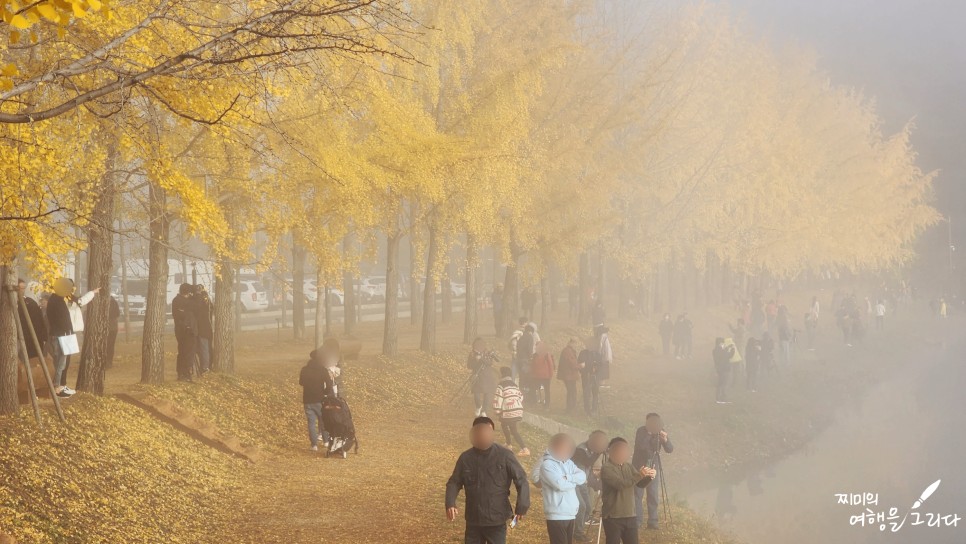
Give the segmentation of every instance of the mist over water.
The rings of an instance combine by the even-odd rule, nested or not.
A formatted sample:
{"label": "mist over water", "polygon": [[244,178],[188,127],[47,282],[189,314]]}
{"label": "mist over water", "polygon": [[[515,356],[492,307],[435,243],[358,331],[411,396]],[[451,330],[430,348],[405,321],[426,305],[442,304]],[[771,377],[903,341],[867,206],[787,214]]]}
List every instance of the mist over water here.
{"label": "mist over water", "polygon": [[[922,492],[932,483],[941,478],[939,489],[917,510],[924,516],[928,513],[966,517],[966,479],[961,466],[966,456],[966,442],[961,431],[966,417],[966,371],[962,363],[966,358],[966,342],[958,332],[962,320],[946,323],[952,343],[946,350],[932,344],[920,334],[901,350],[875,350],[875,357],[902,357],[900,370],[839,411],[830,426],[800,452],[781,460],[707,480],[707,489],[686,496],[689,505],[748,543],[808,544],[819,542],[863,543],[900,542],[947,543],[963,541],[963,527],[927,527],[927,517],[922,517],[923,525],[911,526],[915,518],[911,517],[894,533],[888,521],[882,531],[879,522],[865,527],[850,524],[851,516],[897,508],[898,524]],[[877,493],[878,505],[855,506],[838,504],[837,494],[860,494]]]}

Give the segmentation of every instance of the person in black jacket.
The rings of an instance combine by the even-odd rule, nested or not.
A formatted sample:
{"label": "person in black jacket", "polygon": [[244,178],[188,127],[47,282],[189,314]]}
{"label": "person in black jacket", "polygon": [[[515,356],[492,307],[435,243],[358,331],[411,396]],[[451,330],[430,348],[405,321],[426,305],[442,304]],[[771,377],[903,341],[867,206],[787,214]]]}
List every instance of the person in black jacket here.
{"label": "person in black jacket", "polygon": [[[521,521],[530,507],[529,486],[526,472],[511,451],[494,444],[494,423],[489,417],[478,417],[473,422],[471,437],[473,447],[461,454],[446,485],[445,504],[447,519],[454,522],[458,515],[456,500],[461,489],[466,492],[465,531],[464,544],[506,544],[506,522],[511,518]],[[509,493],[511,483],[517,488],[517,499],[515,509],[510,506]]]}
{"label": "person in black jacket", "polygon": [[172,314],[174,322],[174,328],[178,346],[177,367],[178,381],[191,381],[192,370],[197,352],[198,323],[193,305],[192,295],[194,290],[190,284],[182,283],[179,289],[179,294],[172,300]]}
{"label": "person in black jacket", "polygon": [[319,437],[322,436],[324,445],[328,446],[328,440],[322,417],[322,403],[326,390],[326,376],[327,372],[323,365],[322,356],[320,350],[313,350],[310,355],[310,359],[300,371],[299,384],[303,387],[302,399],[307,420],[307,425],[311,451],[318,451]]}
{"label": "person in black jacket", "polygon": [[198,326],[198,332],[197,336],[198,340],[197,349],[200,371],[203,374],[210,371],[211,361],[210,357],[213,334],[212,317],[213,308],[212,303],[204,286],[199,284],[194,286],[195,291],[193,297],[194,309]]}
{"label": "person in black jacket", "polygon": [[29,358],[34,358],[38,356],[37,350],[27,324],[32,325],[36,337],[42,349],[47,339],[47,326],[41,308],[33,298],[26,296],[26,290],[27,284],[22,278],[18,282],[18,290],[25,303],[26,309],[26,315],[23,308],[18,306],[18,311],[27,352]]}
{"label": "person in black jacket", "polygon": [[74,333],[69,310],[65,299],[70,295],[73,283],[64,278],[59,278],[54,285],[54,293],[49,297],[46,310],[48,329],[50,337],[49,342],[51,354],[54,362],[54,384],[56,388],[56,394],[60,397],[65,398],[72,395],[72,390],[62,384],[67,366],[67,356],[64,352],[59,340],[60,337],[68,336]]}
{"label": "person in black jacket", "polygon": [[671,314],[665,314],[659,325],[659,334],[662,340],[663,354],[666,357],[671,355],[671,341],[674,330],[674,323],[671,318]]}
{"label": "person in black jacket", "polygon": [[726,344],[724,338],[716,338],[715,346],[712,352],[713,361],[718,378],[716,393],[716,402],[719,404],[731,404],[727,399],[727,384],[729,380],[731,369],[731,360],[735,353],[735,349],[733,345]]}

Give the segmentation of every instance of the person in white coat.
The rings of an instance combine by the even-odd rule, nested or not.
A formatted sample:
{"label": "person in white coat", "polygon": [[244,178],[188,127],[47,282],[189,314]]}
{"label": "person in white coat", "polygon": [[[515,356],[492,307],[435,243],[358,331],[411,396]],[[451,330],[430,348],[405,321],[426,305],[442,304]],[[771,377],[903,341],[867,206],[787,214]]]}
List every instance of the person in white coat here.
{"label": "person in white coat", "polygon": [[[67,306],[73,331],[77,335],[79,346],[82,341],[84,326],[83,307],[90,303],[101,289],[99,288],[94,289],[81,296],[76,296],[76,287],[73,280],[67,279],[71,286],[71,294],[64,299]],[[69,394],[73,394],[74,390],[67,387],[67,376],[70,363],[70,355],[67,355],[64,370],[61,375],[61,381],[60,386],[64,387],[65,391]]]}

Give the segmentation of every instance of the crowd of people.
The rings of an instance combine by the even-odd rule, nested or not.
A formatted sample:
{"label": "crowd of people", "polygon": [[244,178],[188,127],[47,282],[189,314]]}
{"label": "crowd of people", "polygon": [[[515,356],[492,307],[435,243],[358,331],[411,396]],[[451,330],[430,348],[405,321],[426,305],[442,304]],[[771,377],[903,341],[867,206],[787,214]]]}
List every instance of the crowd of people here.
{"label": "crowd of people", "polygon": [[[546,529],[550,544],[570,544],[588,542],[604,542],[608,544],[638,544],[640,528],[659,529],[661,453],[671,453],[673,448],[659,415],[651,412],[637,432],[633,445],[621,436],[609,438],[603,430],[594,431],[579,445],[570,434],[557,434],[552,437],[544,453],[527,472],[511,450],[496,443],[495,422],[485,415],[476,416],[471,429],[471,448],[461,454],[446,485],[445,508],[447,519],[454,522],[459,515],[457,498],[461,491],[465,494],[465,523],[464,542],[468,544],[504,544],[507,540],[507,521],[512,531],[529,512],[531,484],[541,492]],[[510,488],[516,489],[516,505],[510,503]]]}
{"label": "crowd of people", "polygon": [[192,375],[200,377],[211,370],[211,350],[213,334],[213,304],[204,286],[184,283],[179,286],[179,292],[172,301],[171,308],[178,350],[177,355],[177,371],[178,381],[192,382]]}

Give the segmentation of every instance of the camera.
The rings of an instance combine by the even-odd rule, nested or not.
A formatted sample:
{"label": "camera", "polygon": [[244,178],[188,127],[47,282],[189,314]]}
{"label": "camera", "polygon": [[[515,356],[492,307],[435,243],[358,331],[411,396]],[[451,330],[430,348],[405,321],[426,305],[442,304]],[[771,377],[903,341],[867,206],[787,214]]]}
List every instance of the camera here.
{"label": "camera", "polygon": [[495,351],[491,350],[485,356],[485,358],[493,362],[499,362],[500,360],[499,354]]}

